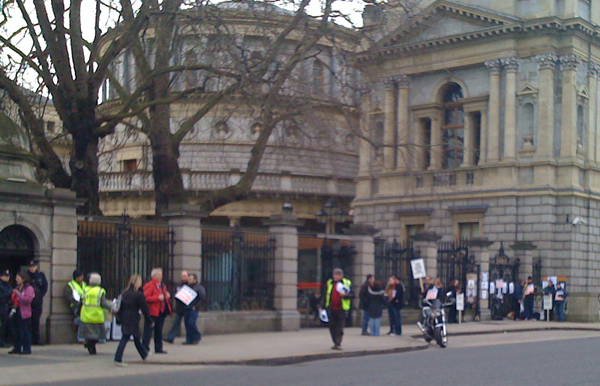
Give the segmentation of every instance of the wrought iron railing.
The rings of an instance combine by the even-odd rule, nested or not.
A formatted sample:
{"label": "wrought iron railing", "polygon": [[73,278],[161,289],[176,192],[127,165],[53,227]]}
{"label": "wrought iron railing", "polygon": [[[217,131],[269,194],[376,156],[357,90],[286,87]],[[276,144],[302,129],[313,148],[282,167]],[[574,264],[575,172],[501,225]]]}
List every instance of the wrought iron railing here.
{"label": "wrought iron railing", "polygon": [[394,275],[399,276],[404,287],[404,292],[405,302],[411,307],[418,308],[419,304],[420,294],[419,282],[413,279],[412,274],[410,261],[418,257],[418,253],[414,250],[411,242],[399,243],[395,240],[391,243],[381,239],[376,241],[375,246],[375,269],[374,273],[376,280],[380,280],[385,288],[389,278]]}

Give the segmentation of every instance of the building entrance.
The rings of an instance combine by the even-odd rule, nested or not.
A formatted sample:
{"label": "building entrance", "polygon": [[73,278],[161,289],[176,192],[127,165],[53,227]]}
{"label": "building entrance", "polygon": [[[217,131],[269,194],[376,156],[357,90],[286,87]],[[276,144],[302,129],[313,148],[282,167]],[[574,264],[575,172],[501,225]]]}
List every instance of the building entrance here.
{"label": "building entrance", "polygon": [[27,264],[34,258],[34,241],[28,229],[22,226],[16,225],[11,225],[0,231],[0,270],[8,269],[11,273],[11,279],[14,280],[15,274],[22,269],[26,268]]}

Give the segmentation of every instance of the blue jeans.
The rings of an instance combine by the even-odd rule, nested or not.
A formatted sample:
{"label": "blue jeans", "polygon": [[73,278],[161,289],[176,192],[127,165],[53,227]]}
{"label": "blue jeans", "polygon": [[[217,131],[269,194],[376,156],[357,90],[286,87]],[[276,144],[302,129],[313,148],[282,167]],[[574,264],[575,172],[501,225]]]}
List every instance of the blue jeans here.
{"label": "blue jeans", "polygon": [[367,310],[363,310],[362,328],[362,333],[366,333],[369,325],[369,321],[370,319],[369,314]]}
{"label": "blue jeans", "polygon": [[393,329],[390,330],[395,333],[397,335],[401,335],[402,333],[402,322],[401,318],[400,309],[394,307],[390,307],[390,311],[393,315],[394,322]]}
{"label": "blue jeans", "polygon": [[374,336],[379,336],[380,334],[381,317],[377,317],[379,318],[370,318],[371,335]]}
{"label": "blue jeans", "polygon": [[190,309],[186,309],[184,313],[184,322],[186,330],[186,343],[192,344],[201,341],[201,334],[197,326],[197,321],[199,314],[199,310]]}
{"label": "blue jeans", "polygon": [[564,320],[564,302],[560,301],[562,302],[555,302],[555,307],[557,319],[559,322],[563,322]]}
{"label": "blue jeans", "polygon": [[184,314],[176,311],[174,319],[173,324],[170,331],[167,336],[167,341],[173,342],[175,339],[179,334],[180,330],[181,322],[184,317]]}

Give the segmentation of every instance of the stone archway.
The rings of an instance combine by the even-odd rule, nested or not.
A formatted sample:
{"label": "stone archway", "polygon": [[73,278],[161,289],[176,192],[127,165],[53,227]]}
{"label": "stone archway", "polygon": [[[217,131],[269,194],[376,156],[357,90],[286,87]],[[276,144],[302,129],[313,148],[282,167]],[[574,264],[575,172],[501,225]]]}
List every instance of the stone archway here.
{"label": "stone archway", "polygon": [[13,278],[15,274],[30,262],[35,257],[35,246],[34,239],[30,230],[23,226],[19,225],[12,225],[3,229],[0,233],[0,269],[9,269]]}

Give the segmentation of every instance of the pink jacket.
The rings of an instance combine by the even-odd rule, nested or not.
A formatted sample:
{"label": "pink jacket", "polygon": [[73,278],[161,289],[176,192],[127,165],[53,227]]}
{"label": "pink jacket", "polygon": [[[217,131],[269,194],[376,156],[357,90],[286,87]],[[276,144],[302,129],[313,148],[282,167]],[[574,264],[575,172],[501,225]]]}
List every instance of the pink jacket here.
{"label": "pink jacket", "polygon": [[19,303],[19,308],[21,315],[21,319],[27,319],[32,316],[31,303],[35,297],[35,293],[34,289],[32,285],[27,285],[25,288],[21,289],[17,296]]}

